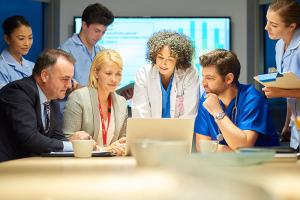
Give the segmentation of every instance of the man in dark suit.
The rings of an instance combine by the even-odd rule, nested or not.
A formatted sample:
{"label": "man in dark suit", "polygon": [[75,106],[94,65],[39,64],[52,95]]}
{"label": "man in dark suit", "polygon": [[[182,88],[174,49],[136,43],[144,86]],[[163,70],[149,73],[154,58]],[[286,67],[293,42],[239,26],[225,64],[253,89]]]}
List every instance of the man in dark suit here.
{"label": "man in dark suit", "polygon": [[[63,134],[61,128],[61,120],[58,116],[59,110],[59,106],[55,99],[60,99],[64,98],[67,89],[71,87],[71,82],[74,72],[74,58],[69,54],[61,50],[53,49],[47,49],[38,58],[34,67],[32,76],[16,81],[12,82],[4,87],[0,91],[0,161],[10,160],[53,151],[65,151],[72,150],[71,144]],[[73,137],[76,139],[85,139],[90,138],[88,134],[84,132],[77,132]]]}

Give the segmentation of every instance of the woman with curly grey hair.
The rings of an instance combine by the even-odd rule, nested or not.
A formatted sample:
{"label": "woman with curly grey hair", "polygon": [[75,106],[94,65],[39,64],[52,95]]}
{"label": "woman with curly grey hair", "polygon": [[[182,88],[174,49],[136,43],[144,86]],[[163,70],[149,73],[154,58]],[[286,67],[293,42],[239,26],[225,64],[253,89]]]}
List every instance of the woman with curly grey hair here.
{"label": "woman with curly grey hair", "polygon": [[199,94],[199,77],[195,68],[193,67],[192,62],[194,50],[190,40],[183,34],[172,31],[165,31],[165,30],[153,34],[147,42],[147,47],[146,58],[151,64],[139,69],[136,75],[134,90],[134,94],[132,102],[132,113],[133,117],[139,117],[144,118],[148,117],[157,118],[194,118],[196,114]]}

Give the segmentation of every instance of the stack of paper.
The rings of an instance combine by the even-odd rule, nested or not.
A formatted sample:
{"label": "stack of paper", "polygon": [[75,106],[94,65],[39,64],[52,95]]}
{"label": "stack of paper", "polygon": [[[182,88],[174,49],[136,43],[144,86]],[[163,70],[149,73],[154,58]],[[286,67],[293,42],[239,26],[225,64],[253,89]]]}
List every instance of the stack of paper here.
{"label": "stack of paper", "polygon": [[278,73],[265,74],[259,75],[254,77],[254,79],[266,87],[274,87],[286,89],[293,89],[300,88],[300,78],[295,75],[295,74],[291,72],[287,72],[282,74]]}

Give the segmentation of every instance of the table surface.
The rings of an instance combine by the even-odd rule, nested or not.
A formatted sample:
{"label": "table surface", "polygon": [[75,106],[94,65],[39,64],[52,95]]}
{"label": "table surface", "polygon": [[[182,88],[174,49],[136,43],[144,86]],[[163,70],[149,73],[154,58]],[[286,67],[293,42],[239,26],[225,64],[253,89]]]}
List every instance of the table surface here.
{"label": "table surface", "polygon": [[[199,199],[199,195],[205,199],[240,199],[300,199],[300,161],[296,162],[271,162],[258,165],[244,166],[218,167],[218,173],[214,173],[216,166],[212,169],[211,167],[201,167],[195,172],[188,167],[184,170],[166,167],[137,167],[134,157],[111,157],[105,158],[96,157],[84,159],[69,157],[61,158],[63,157],[32,157],[0,163],[0,199],[83,199]],[[216,193],[216,187],[220,193]]]}

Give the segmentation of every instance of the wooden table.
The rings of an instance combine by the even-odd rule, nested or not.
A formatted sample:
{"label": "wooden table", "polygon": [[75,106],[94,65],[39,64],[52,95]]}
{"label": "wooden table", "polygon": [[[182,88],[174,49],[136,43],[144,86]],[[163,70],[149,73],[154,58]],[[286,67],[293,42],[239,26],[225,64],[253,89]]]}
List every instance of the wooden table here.
{"label": "wooden table", "polygon": [[272,199],[272,198],[288,200],[300,199],[300,167],[299,163],[268,163],[261,165],[238,167],[220,167],[219,173],[214,173],[210,167],[199,169],[195,172],[187,170],[173,169],[160,167],[152,168],[147,168],[137,167],[134,158],[130,157],[92,158],[87,159],[69,158],[55,158],[33,157],[0,163],[0,199],[39,199],[43,200],[70,199],[172,199],[228,199],[232,200],[239,199]]}

